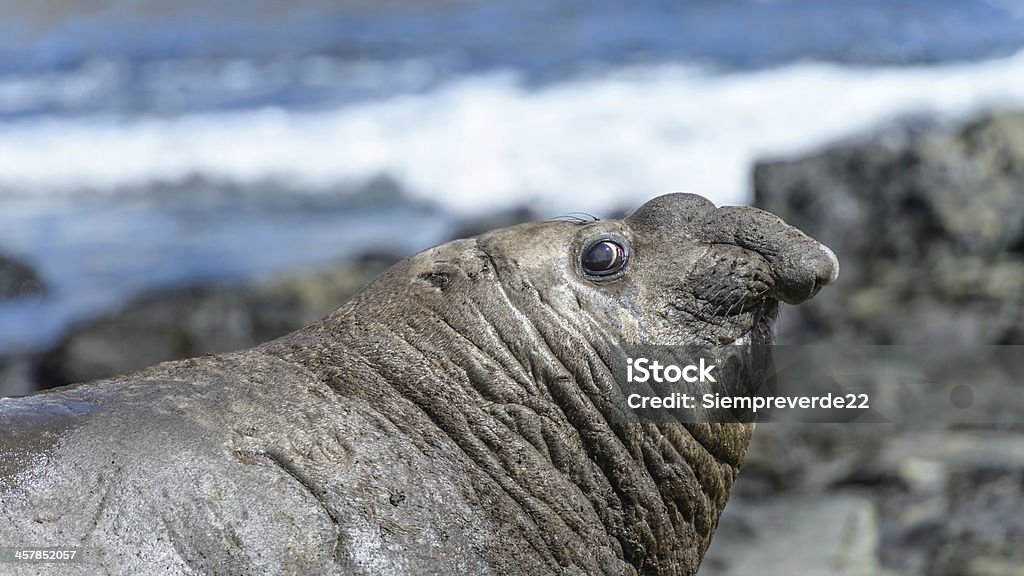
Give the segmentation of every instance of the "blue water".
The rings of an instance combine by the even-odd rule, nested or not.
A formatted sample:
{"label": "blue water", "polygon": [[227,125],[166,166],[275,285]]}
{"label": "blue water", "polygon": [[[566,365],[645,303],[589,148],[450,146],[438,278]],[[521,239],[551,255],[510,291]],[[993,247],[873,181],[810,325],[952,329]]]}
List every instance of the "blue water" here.
{"label": "blue water", "polygon": [[[1013,76],[1024,69],[1024,8],[1014,0],[842,0],[512,2],[487,0],[329,2],[325,0],[188,2],[123,0],[31,2],[0,0],[0,248],[35,265],[51,290],[41,301],[0,303],[0,352],[45,347],[71,325],[115,308],[139,293],[186,284],[242,280],[354,257],[369,249],[408,253],[439,241],[471,213],[532,202],[552,216],[571,210],[599,212],[635,205],[653,194],[686,188],[725,201],[741,201],[751,159],[796,150],[903,113],[964,113],[988,105],[1024,102]],[[382,178],[391,184],[383,197],[372,184]]]}
{"label": "blue water", "polygon": [[390,2],[306,0],[285,3],[269,0],[205,2],[110,0],[81,6],[75,1],[45,3],[48,8],[17,0],[1,0],[0,9],[0,81],[17,76],[44,84],[33,99],[5,102],[0,89],[0,119],[42,114],[164,114],[258,106],[311,107],[428,88],[450,77],[501,69],[517,70],[531,82],[554,82],[585,69],[670,62],[699,62],[727,69],[767,67],[807,59],[849,64],[900,65],[1005,56],[1024,46],[1024,11],[1015,0],[795,0],[656,1],[598,0],[584,3],[559,0],[541,2],[400,0]]}
{"label": "blue water", "polygon": [[[139,197],[96,197],[56,206],[8,202],[0,218],[4,249],[32,261],[50,289],[40,300],[0,302],[0,350],[24,350],[43,345],[60,335],[66,324],[119,308],[130,296],[181,284],[218,283],[250,280],[290,270],[309,268],[360,257],[369,252],[402,256],[424,248],[444,237],[454,224],[451,218],[426,205],[407,202],[389,203],[386,207],[341,197],[335,199],[263,197],[252,191],[211,190],[205,193],[203,206],[184,193],[155,202]],[[382,226],[380,220],[385,212],[389,226]]]}

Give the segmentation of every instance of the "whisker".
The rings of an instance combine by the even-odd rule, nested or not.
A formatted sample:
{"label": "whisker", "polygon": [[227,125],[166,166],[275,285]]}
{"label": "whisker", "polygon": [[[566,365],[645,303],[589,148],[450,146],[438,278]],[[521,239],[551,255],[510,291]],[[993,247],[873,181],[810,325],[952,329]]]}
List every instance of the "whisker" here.
{"label": "whisker", "polygon": [[593,222],[602,220],[602,218],[586,212],[571,212],[551,219],[547,221],[552,222],[569,222],[581,224]]}

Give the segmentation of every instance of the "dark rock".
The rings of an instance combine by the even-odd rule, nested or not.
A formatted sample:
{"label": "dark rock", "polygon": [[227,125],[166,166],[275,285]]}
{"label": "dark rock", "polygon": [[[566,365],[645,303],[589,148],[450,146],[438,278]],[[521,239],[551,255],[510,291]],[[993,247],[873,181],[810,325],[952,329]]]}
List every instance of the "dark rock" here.
{"label": "dark rock", "polygon": [[785,311],[779,340],[825,341],[830,340],[872,343],[950,343],[995,344],[1024,343],[1024,113],[1007,112],[984,116],[958,128],[885,135],[840,145],[805,159],[760,163],[754,170],[754,204],[775,213],[833,249],[843,266],[838,284],[807,306]]}
{"label": "dark rock", "polygon": [[753,437],[744,462],[743,471],[734,488],[733,495],[747,500],[756,501],[774,497],[782,493],[801,491],[809,487],[820,490],[846,483],[864,470],[864,460],[873,458],[889,431],[875,424],[816,424],[812,426],[786,423],[766,423],[759,426]]}
{"label": "dark rock", "polygon": [[0,300],[23,298],[37,298],[43,293],[43,282],[34,270],[26,264],[0,253]]}
{"label": "dark rock", "polygon": [[36,391],[32,372],[34,360],[30,355],[14,355],[6,357],[0,357],[0,397],[17,396],[26,395]]}
{"label": "dark rock", "polygon": [[35,371],[41,388],[105,378],[138,369],[163,361],[245,348],[280,336],[322,318],[337,308],[377,275],[397,260],[397,256],[374,253],[329,271],[295,276],[286,279],[245,285],[187,287],[145,295],[118,312],[74,329],[54,348],[43,355]]}

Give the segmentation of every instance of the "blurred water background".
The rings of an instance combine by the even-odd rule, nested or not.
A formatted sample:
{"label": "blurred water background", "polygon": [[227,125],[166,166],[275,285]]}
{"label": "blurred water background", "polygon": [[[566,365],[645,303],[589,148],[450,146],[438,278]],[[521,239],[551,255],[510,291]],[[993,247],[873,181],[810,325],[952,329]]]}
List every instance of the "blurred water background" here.
{"label": "blurred water background", "polygon": [[600,215],[637,205],[651,196],[679,189],[700,193],[720,203],[749,203],[750,166],[755,159],[801,152],[897,118],[905,122],[939,122],[990,107],[1024,103],[1024,11],[1020,2],[988,0],[633,2],[622,1],[518,3],[489,0],[236,2],[194,3],[153,0],[87,0],[35,2],[0,2],[0,250],[32,265],[47,286],[46,297],[0,301],[0,352],[28,351],[48,345],[69,325],[113,309],[133,295],[171,286],[246,279],[383,251],[405,254],[444,239],[470,218],[525,205],[546,218],[578,210]]}

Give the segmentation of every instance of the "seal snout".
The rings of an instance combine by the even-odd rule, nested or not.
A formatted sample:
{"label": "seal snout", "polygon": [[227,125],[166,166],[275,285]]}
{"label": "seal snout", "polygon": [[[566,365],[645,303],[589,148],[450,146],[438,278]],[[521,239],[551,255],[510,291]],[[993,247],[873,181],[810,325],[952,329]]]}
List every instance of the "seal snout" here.
{"label": "seal snout", "polygon": [[700,240],[709,243],[734,245],[758,253],[767,261],[775,281],[772,297],[790,304],[798,304],[813,297],[822,287],[836,281],[839,273],[838,259],[830,249],[791,226],[775,215],[756,208],[740,206],[726,206],[705,214],[699,224],[697,235]]}
{"label": "seal snout", "polygon": [[779,280],[779,285],[782,289],[778,295],[778,299],[790,304],[798,304],[813,297],[824,286],[832,284],[838,279],[839,269],[838,259],[832,251],[822,244],[793,229],[802,236],[805,241],[793,246],[791,256],[796,262],[782,264],[776,268],[783,271],[790,276]]}

